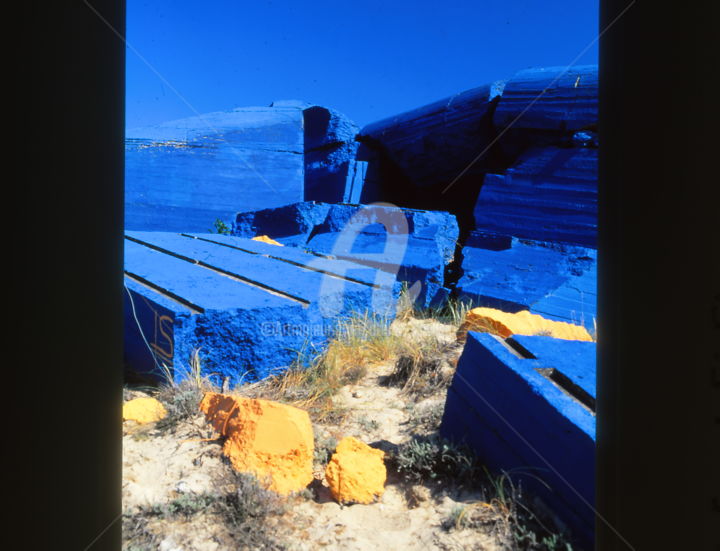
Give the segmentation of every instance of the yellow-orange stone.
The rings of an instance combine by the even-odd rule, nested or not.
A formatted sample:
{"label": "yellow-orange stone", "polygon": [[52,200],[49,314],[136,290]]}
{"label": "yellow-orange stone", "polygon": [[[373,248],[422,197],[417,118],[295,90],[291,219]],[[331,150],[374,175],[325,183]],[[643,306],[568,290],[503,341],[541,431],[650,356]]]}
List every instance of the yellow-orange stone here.
{"label": "yellow-orange stone", "polygon": [[325,476],[333,496],[339,503],[373,503],[375,496],[383,495],[386,478],[386,469],[384,463],[385,453],[381,450],[373,448],[353,437],[345,437],[339,443],[327,466]]}
{"label": "yellow-orange stone", "polygon": [[273,239],[266,235],[261,235],[263,236],[256,236],[251,239],[257,241],[280,246],[284,246],[279,242]]}
{"label": "yellow-orange stone", "polygon": [[523,335],[529,335],[546,334],[555,338],[569,340],[592,341],[592,337],[585,327],[564,322],[550,320],[528,311],[522,311],[515,313],[508,313],[492,308],[480,307],[470,310],[466,315],[465,320],[458,331],[457,336],[459,340],[465,340],[468,331],[480,331],[487,332],[507,338],[514,334]]}
{"label": "yellow-orange stone", "polygon": [[206,393],[199,406],[213,427],[226,438],[223,451],[237,471],[253,473],[260,481],[269,479],[269,488],[284,495],[304,489],[313,480],[313,464],[314,442],[312,424],[306,411],[290,406],[267,400],[238,397],[215,393]]}
{"label": "yellow-orange stone", "polygon": [[163,405],[155,398],[148,397],[146,398],[138,398],[130,400],[123,405],[123,419],[135,421],[142,424],[157,421],[165,417],[167,413]]}

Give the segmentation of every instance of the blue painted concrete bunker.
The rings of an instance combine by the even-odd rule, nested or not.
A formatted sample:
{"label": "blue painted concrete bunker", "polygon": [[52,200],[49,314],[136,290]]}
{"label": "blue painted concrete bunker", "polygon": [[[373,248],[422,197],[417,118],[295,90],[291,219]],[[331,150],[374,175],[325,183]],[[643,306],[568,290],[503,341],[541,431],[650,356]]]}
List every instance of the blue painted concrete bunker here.
{"label": "blue painted concrete bunker", "polygon": [[[195,117],[129,133],[126,244],[126,361],[146,372],[167,364],[176,378],[184,377],[199,349],[205,371],[214,381],[235,384],[259,380],[293,363],[302,349],[322,350],[338,320],[365,309],[391,320],[401,283],[409,287],[418,307],[441,306],[451,299],[510,312],[525,310],[594,330],[597,295],[597,66],[533,68],[359,128],[347,117],[330,108],[295,100]],[[541,336],[517,336],[504,340],[471,331],[448,393],[441,434],[470,444],[491,469],[519,472],[518,479],[556,511],[584,545],[592,541],[595,426],[594,343],[563,341]],[[219,218],[233,235],[206,234]],[[285,246],[275,246],[249,239],[266,234]],[[522,472],[540,476],[550,488]]]}

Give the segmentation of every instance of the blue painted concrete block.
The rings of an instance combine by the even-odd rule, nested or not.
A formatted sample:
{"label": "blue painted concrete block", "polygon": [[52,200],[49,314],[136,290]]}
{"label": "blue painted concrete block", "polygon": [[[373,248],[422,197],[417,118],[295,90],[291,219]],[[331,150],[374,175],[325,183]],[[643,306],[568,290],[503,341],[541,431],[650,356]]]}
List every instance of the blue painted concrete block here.
{"label": "blue painted concrete block", "polygon": [[311,201],[290,204],[282,207],[236,213],[235,221],[232,228],[232,235],[250,238],[261,235],[266,235],[286,245],[304,246],[315,227],[324,221],[330,208],[330,204]]}
{"label": "blue painted concrete block", "polygon": [[[502,235],[492,242],[498,246],[494,248],[463,247],[462,274],[456,286],[458,298],[474,305],[496,308],[509,312],[527,310],[555,320],[584,325],[589,330],[593,330],[597,309],[597,276],[596,265],[597,253],[595,249],[563,244],[536,242],[512,238],[506,241]],[[473,244],[487,244],[491,237],[486,236],[468,241]],[[501,248],[503,243],[508,244],[507,248]]]}
{"label": "blue painted concrete block", "polygon": [[250,210],[282,205],[303,200],[304,191],[304,165],[303,114],[299,109],[288,107],[247,107],[225,112],[212,113],[166,123],[153,127],[128,130],[126,141],[126,207],[125,228],[133,230],[191,231],[209,232],[217,218],[229,224],[238,210]]}
{"label": "blue painted concrete block", "polygon": [[[411,286],[417,282],[417,303],[422,306],[440,305],[448,298],[448,291],[444,286],[444,269],[453,259],[459,231],[455,217],[447,213],[373,205],[369,209],[362,205],[305,202],[280,208],[237,214],[233,234],[242,236],[267,235],[286,245],[298,246],[313,252],[348,260],[390,273],[400,281]],[[343,232],[350,230],[350,237],[343,237]]]}
{"label": "blue painted concrete block", "polygon": [[505,341],[490,334],[470,332],[448,394],[440,431],[444,437],[468,444],[492,470],[511,472],[512,479],[537,495],[550,506],[571,529],[578,542],[586,546],[592,544],[594,529],[594,489],[595,421],[594,409],[595,387],[595,343],[567,341],[540,336],[526,337],[517,336]]}
{"label": "blue painted concrete block", "polygon": [[227,378],[232,385],[264,378],[277,369],[289,366],[303,349],[319,351],[332,333],[338,319],[369,310],[387,321],[392,320],[399,287],[385,286],[363,266],[348,262],[316,257],[295,249],[274,246],[236,237],[211,234],[181,234],[162,232],[126,232],[125,268],[128,291],[126,299],[126,361],[135,371],[156,372],[159,363],[167,364],[178,380],[186,376],[192,352],[199,348],[204,373],[218,379]]}
{"label": "blue painted concrete block", "polygon": [[533,149],[525,153],[504,175],[490,174],[486,176],[474,209],[475,227],[481,231],[535,240],[569,243],[590,247],[597,247],[597,216],[598,150],[593,148],[572,148],[545,147]]}

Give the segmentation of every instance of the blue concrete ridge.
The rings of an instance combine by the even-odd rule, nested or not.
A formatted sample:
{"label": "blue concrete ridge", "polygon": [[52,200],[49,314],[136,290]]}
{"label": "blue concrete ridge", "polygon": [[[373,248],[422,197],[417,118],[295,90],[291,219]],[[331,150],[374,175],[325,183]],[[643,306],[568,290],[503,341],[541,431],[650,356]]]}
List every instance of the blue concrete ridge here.
{"label": "blue concrete ridge", "polygon": [[496,126],[501,129],[510,126],[514,129],[537,129],[567,131],[576,131],[598,123],[598,65],[586,65],[570,67],[550,67],[526,69],[515,74],[505,85],[501,99],[495,111],[493,120]]}
{"label": "blue concrete ridge", "polygon": [[[540,371],[552,367],[594,397],[595,343],[567,341],[548,337],[512,337],[535,358],[525,358],[498,337],[485,333],[470,332],[449,391],[440,431],[447,438],[468,443],[491,469],[515,473],[513,477],[544,500],[571,526],[576,536],[586,543],[591,542],[594,524],[594,513],[586,503],[594,503],[595,418],[593,413],[568,391],[563,389]],[[536,480],[536,475],[550,485],[550,489]]]}
{"label": "blue concrete ridge", "polygon": [[590,247],[597,247],[597,195],[598,157],[597,149],[580,147],[572,148],[546,147],[532,149],[524,154],[504,175],[490,174],[486,176],[474,210],[475,230],[542,241],[564,242]]}

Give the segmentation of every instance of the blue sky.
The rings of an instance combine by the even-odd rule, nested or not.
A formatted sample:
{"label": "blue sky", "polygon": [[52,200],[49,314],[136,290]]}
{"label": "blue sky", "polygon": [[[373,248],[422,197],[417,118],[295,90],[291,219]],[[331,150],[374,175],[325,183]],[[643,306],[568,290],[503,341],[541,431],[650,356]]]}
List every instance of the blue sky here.
{"label": "blue sky", "polygon": [[[598,32],[598,0],[493,0],[465,1],[441,0],[365,0],[361,2],[328,1],[213,1],[127,0],[126,127],[131,128],[241,106],[265,106],[277,99],[300,99],[340,110],[361,126],[476,86],[512,76],[514,72],[528,67],[568,65],[594,40]],[[575,64],[597,64],[597,42]]]}

